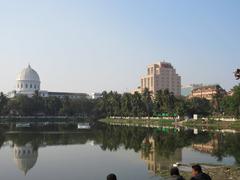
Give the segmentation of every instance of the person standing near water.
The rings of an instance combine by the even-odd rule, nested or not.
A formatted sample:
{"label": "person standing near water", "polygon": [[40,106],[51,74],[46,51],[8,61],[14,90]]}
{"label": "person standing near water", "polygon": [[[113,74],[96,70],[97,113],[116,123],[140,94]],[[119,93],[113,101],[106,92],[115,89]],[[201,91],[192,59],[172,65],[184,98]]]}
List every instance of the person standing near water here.
{"label": "person standing near water", "polygon": [[115,174],[110,174],[107,176],[107,180],[117,180],[117,178]]}
{"label": "person standing near water", "polygon": [[192,166],[192,176],[191,180],[212,180],[210,176],[207,174],[203,173],[202,169],[200,165],[196,165]]}
{"label": "person standing near water", "polygon": [[166,180],[186,180],[180,175],[179,170],[177,167],[172,167],[174,168],[171,168],[170,173],[171,177],[170,177]]}

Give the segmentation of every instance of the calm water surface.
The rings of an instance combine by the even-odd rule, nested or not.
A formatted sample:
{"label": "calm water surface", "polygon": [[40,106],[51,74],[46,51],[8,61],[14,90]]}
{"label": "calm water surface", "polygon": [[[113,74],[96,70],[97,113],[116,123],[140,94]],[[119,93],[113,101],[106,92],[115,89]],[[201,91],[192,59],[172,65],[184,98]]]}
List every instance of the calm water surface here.
{"label": "calm water surface", "polygon": [[196,163],[205,163],[217,165],[221,164],[238,166],[240,161],[239,142],[240,134],[227,134],[203,132],[196,133],[192,130],[171,130],[166,128],[154,129],[130,127],[109,126],[101,124],[97,124],[89,130],[77,130],[77,124],[65,125],[49,124],[44,126],[35,124],[30,128],[18,128],[13,124],[0,126],[1,135],[0,136],[0,179],[3,180],[38,180],[42,179],[57,180],[95,180],[106,179],[106,175],[112,172],[116,173],[120,180],[132,180],[136,179],[141,180],[152,180],[159,179],[166,174],[173,163],[180,162],[185,164]]}

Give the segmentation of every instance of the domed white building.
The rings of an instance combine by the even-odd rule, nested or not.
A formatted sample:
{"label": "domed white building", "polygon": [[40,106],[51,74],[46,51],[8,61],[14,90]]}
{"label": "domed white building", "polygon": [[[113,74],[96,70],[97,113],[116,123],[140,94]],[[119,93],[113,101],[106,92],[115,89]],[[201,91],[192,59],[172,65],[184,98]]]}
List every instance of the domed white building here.
{"label": "domed white building", "polygon": [[16,88],[15,90],[8,93],[8,97],[12,98],[18,95],[27,95],[28,97],[32,97],[37,91],[39,95],[43,97],[49,97],[49,96],[61,98],[67,97],[71,99],[89,98],[89,95],[85,93],[79,93],[59,92],[50,92],[41,90],[40,87],[41,83],[40,78],[37,72],[29,65],[25,68],[17,75],[16,82]]}
{"label": "domed white building", "polygon": [[24,94],[30,96],[32,96],[36,91],[40,91],[40,84],[41,84],[39,76],[37,72],[34,69],[33,70],[29,64],[28,67],[23,69],[18,75],[16,81],[16,93],[19,94]]}

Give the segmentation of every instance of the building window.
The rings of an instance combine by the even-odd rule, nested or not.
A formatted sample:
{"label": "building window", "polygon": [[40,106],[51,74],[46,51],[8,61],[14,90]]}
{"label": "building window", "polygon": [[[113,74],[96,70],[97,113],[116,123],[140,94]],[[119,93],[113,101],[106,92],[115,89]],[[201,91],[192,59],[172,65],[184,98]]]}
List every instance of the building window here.
{"label": "building window", "polygon": [[34,85],[34,89],[36,89],[36,85]]}
{"label": "building window", "polygon": [[23,88],[23,84],[21,84],[21,88]]}
{"label": "building window", "polygon": [[32,84],[30,84],[30,88],[32,88]]}
{"label": "building window", "polygon": [[28,88],[28,84],[25,84],[25,88]]}

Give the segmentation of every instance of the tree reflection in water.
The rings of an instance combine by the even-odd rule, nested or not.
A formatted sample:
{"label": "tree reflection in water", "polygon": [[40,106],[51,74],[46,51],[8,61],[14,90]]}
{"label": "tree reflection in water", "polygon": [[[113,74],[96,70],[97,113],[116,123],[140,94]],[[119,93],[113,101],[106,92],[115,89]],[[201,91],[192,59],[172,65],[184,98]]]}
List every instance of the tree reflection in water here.
{"label": "tree reflection in water", "polygon": [[[89,141],[93,141],[95,145],[99,145],[102,150],[116,151],[122,147],[127,150],[133,150],[140,153],[140,158],[146,162],[149,170],[155,173],[158,173],[163,170],[167,170],[174,163],[181,162],[182,158],[181,151],[182,148],[191,146],[194,149],[198,151],[210,154],[215,157],[217,157],[220,162],[224,156],[233,156],[238,164],[240,164],[240,142],[239,144],[240,134],[226,134],[205,132],[201,132],[195,136],[193,130],[181,130],[180,132],[175,129],[165,129],[167,128],[152,129],[137,127],[128,127],[110,126],[102,124],[98,124],[90,130],[77,130],[75,125],[55,125],[57,124],[47,127],[35,127],[21,132],[11,133],[4,133],[10,131],[15,131],[14,126],[5,127],[4,131],[0,131],[0,145],[2,146],[4,142],[10,141],[13,143],[14,153],[16,153],[20,150],[20,154],[27,151],[31,152],[26,158],[32,158],[27,168],[23,168],[24,172],[32,168],[36,162],[38,153],[38,148],[42,146],[55,145],[85,144]],[[15,154],[15,156],[21,158],[24,156],[16,156],[19,154]],[[41,132],[44,130],[45,133]]]}

